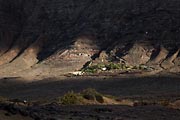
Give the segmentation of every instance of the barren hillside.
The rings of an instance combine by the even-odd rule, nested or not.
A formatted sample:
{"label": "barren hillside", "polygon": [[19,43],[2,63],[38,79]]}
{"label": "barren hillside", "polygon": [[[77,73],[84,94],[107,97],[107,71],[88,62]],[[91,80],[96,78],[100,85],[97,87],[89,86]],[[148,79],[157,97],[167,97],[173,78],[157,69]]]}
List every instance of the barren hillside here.
{"label": "barren hillside", "polygon": [[179,73],[180,71],[179,67],[180,63],[179,50],[180,40],[180,1],[176,0],[112,0],[67,0],[69,1],[60,0],[0,0],[0,72],[1,76],[19,76],[58,75],[80,70],[88,61],[92,61],[96,63],[99,60],[105,59],[109,62],[119,61],[123,60],[129,66],[145,65],[155,68],[153,69],[167,70],[174,73]]}

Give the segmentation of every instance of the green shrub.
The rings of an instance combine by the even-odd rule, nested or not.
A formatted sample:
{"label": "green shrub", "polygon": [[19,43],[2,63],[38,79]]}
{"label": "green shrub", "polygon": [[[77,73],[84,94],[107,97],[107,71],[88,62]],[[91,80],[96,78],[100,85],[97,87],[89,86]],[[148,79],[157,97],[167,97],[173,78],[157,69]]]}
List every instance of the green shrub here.
{"label": "green shrub", "polygon": [[126,69],[126,65],[125,64],[115,63],[111,63],[113,62],[105,64],[104,63],[100,63],[95,65],[90,66],[86,66],[88,67],[82,69],[83,72],[90,73],[95,73],[99,70],[100,71],[102,71],[103,68],[107,68],[107,70],[122,69]]}
{"label": "green shrub", "polygon": [[89,67],[84,69],[81,71],[88,73],[96,73],[97,71],[97,69],[93,67]]}
{"label": "green shrub", "polygon": [[80,94],[75,93],[72,91],[70,92],[69,92],[66,94],[61,98],[60,99],[59,103],[60,101],[60,104],[66,105],[70,105],[81,104],[83,99]]}
{"label": "green shrub", "polygon": [[[89,104],[88,101],[90,102],[97,103],[104,103],[104,96],[106,96],[98,92],[94,89],[90,88],[87,89],[86,89],[79,93],[74,93],[73,91],[69,92],[62,97],[57,99],[56,98],[56,102],[58,99],[58,103],[64,105],[78,105]],[[113,98],[115,97],[110,97]]]}
{"label": "green shrub", "polygon": [[143,64],[139,64],[141,65],[134,66],[133,69],[142,70],[152,70],[152,68]]}
{"label": "green shrub", "polygon": [[117,69],[121,69],[122,67],[122,65],[120,64],[114,63],[110,63],[106,65],[106,66],[108,70]]}
{"label": "green shrub", "polygon": [[84,98],[88,100],[95,100],[99,102],[99,103],[103,103],[104,102],[103,97],[103,95],[98,92],[94,89],[90,88],[84,90],[80,93],[83,97]]}
{"label": "green shrub", "polygon": [[83,72],[88,73],[95,73],[99,71],[104,71],[108,70],[106,71],[113,70],[152,70],[154,69],[150,67],[143,64],[138,65],[134,66],[128,66],[124,63],[117,63],[113,62],[105,63],[100,63],[93,65],[92,66],[92,61],[91,64],[87,64],[82,70]]}
{"label": "green shrub", "polygon": [[94,66],[98,69],[101,69],[105,67],[106,67],[106,65],[101,63],[98,64]]}

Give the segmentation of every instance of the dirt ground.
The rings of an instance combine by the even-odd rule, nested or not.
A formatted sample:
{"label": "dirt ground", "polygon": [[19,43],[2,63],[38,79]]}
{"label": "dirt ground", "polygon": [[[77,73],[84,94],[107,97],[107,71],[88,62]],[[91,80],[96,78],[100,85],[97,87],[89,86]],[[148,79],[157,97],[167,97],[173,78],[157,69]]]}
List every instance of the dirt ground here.
{"label": "dirt ground", "polygon": [[5,78],[0,80],[0,96],[2,96],[10,98],[18,98],[28,100],[33,100],[39,98],[47,99],[54,98],[60,96],[61,96],[65,93],[72,90],[76,92],[78,92],[84,89],[89,88],[93,88],[100,92],[100,93],[112,95],[119,97],[130,97],[128,96],[135,97],[139,96],[144,97],[148,96],[152,97],[161,96],[167,97],[170,96],[176,96],[176,97],[180,96],[180,92],[179,94],[180,88],[180,80],[179,76],[163,76],[145,77],[141,77],[137,78],[132,76],[133,77],[126,78],[118,76],[114,77],[115,76],[96,76],[98,77],[93,76],[81,77],[82,76],[72,77],[64,77],[64,76],[57,78],[49,78],[41,80],[23,80],[23,78]]}
{"label": "dirt ground", "polygon": [[[171,109],[159,106],[143,106],[139,107],[119,106],[60,106],[51,105],[47,106],[30,108],[29,107],[26,113],[31,115],[31,117],[35,120],[179,120],[180,112],[179,110]],[[9,113],[11,117],[15,117],[19,115],[17,111],[16,115]],[[27,117],[27,119],[23,118],[18,120],[32,120],[28,118]],[[22,115],[26,116],[25,111]],[[12,120],[10,119],[2,119],[5,120]]]}
{"label": "dirt ground", "polygon": [[[102,93],[115,96],[119,99],[144,99],[153,100],[164,99],[172,101],[180,100],[180,80],[179,76],[166,76],[158,75],[160,76],[145,77],[141,77],[137,78],[131,77],[126,78],[122,77],[108,76],[102,76],[94,77],[96,76],[76,77],[68,77],[50,78],[42,80],[23,80],[23,78],[2,78],[0,81],[0,96],[7,97],[7,98],[25,100],[29,101],[42,100],[47,101],[55,98],[61,96],[71,90],[78,92],[84,89],[93,88]],[[111,105],[103,106],[62,106],[51,104],[53,105],[39,106],[33,106],[25,108],[17,107],[13,108],[14,111],[20,111],[24,110],[27,114],[26,116],[29,116],[34,119],[51,120],[57,120],[61,119],[66,120],[74,119],[73,120],[123,120],[180,120],[180,110],[162,106],[155,105],[139,106],[134,107],[126,106],[109,106]],[[2,112],[0,113],[6,116],[8,112],[12,118],[15,115],[22,115],[22,113],[16,112],[12,115],[12,111],[7,110],[7,113]],[[0,109],[4,109],[3,105],[1,105]],[[9,118],[5,118],[2,120],[10,120]],[[22,120],[27,119],[22,117]]]}

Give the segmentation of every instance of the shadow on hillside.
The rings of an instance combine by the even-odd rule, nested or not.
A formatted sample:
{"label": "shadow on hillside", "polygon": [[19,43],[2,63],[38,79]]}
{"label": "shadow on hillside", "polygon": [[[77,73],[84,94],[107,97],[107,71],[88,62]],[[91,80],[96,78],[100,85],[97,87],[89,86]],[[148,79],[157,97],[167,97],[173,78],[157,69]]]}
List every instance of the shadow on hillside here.
{"label": "shadow on hillside", "polygon": [[[71,45],[73,41],[73,39],[81,35],[86,35],[95,36],[98,40],[100,49],[106,49],[110,46],[114,47],[114,42],[118,43],[127,42],[132,44],[136,41],[142,40],[146,40],[151,41],[158,45],[164,44],[165,47],[172,47],[177,46],[178,48],[180,35],[179,26],[180,26],[179,17],[179,6],[180,2],[174,1],[161,1],[151,0],[153,1],[144,0],[140,1],[136,0],[111,0],[113,1],[105,0],[102,1],[98,0],[74,1],[74,0],[65,1],[61,0],[50,1],[46,0],[30,0],[26,1],[22,0],[17,1],[7,0],[6,1],[0,0],[0,11],[2,14],[0,17],[0,29],[1,35],[7,28],[7,31],[15,32],[15,36],[12,40],[18,43],[0,47],[0,49],[8,49],[14,46],[20,46],[20,50],[22,45],[27,44],[19,54],[20,54],[29,46],[31,42],[36,40],[36,37],[42,34],[47,34],[48,42],[43,46],[42,50],[38,55],[38,59],[43,60],[53,54],[60,50],[65,49]],[[4,43],[6,34],[5,36],[1,38]],[[22,37],[22,40],[19,39]]]}

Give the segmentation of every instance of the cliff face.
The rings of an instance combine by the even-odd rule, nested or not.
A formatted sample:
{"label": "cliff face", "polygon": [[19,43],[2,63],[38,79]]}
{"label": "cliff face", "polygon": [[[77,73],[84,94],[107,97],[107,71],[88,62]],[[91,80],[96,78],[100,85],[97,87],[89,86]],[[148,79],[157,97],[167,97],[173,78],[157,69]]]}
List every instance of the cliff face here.
{"label": "cliff face", "polygon": [[[144,0],[86,0],[67,0],[69,1],[58,0],[0,0],[0,70],[3,75],[9,71],[21,71],[29,68],[41,61],[56,64],[55,66],[63,66],[66,62],[72,69],[62,70],[67,71],[71,71],[75,69],[79,69],[96,54],[98,54],[101,50],[105,50],[107,53],[114,52],[114,55],[123,58],[130,64],[153,63],[148,61],[152,58],[150,50],[158,49],[155,54],[161,54],[161,46],[168,51],[163,59],[174,54],[178,50],[180,43],[180,13],[179,9],[180,3],[178,0],[169,1],[171,0],[150,0],[152,1]],[[144,61],[136,62],[142,55],[146,57]],[[138,51],[143,51],[145,52],[134,55],[133,50]],[[136,46],[141,42],[142,49]],[[77,65],[73,67],[74,63]]]}

